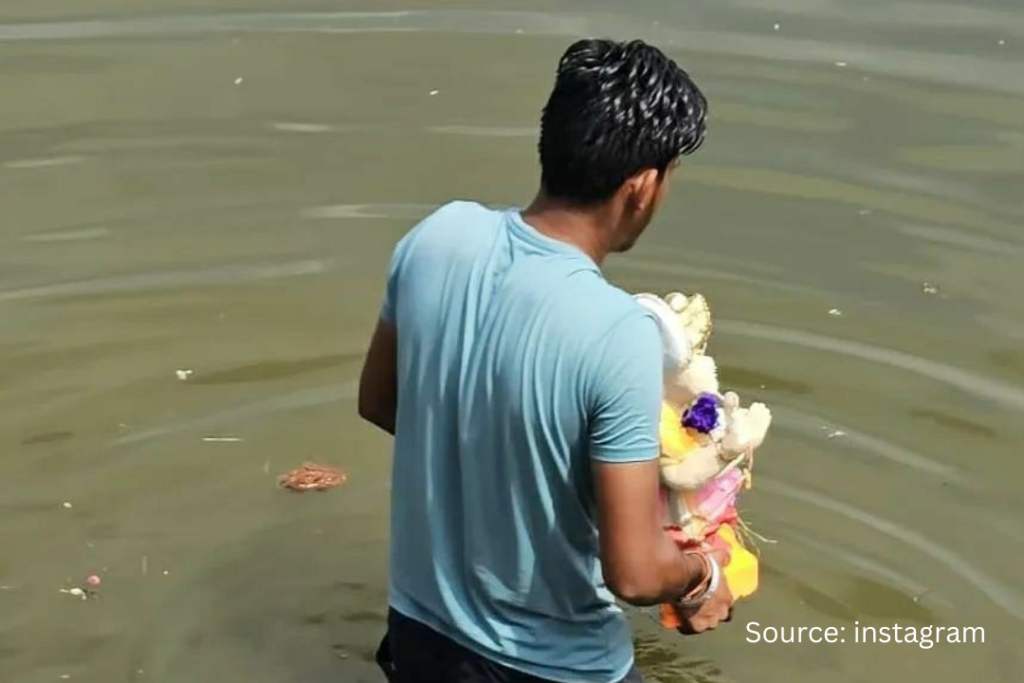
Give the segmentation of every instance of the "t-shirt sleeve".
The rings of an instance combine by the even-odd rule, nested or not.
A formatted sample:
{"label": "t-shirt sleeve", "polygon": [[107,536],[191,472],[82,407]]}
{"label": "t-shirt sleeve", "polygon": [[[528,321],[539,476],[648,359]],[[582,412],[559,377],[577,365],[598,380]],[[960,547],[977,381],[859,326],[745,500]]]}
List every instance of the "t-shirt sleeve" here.
{"label": "t-shirt sleeve", "polygon": [[663,391],[663,351],[657,323],[646,313],[638,312],[620,321],[602,341],[596,353],[592,354],[590,401],[590,453],[592,458],[608,462],[631,462],[655,459],[659,454],[659,428]]}

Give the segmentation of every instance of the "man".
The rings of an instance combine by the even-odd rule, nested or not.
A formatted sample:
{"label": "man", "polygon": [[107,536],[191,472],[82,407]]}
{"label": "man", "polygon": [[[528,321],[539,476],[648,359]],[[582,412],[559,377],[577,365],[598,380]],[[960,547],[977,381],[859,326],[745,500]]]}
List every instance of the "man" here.
{"label": "man", "polygon": [[701,632],[729,618],[732,599],[719,575],[726,558],[680,551],[661,529],[658,426],[662,393],[662,350],[657,323],[628,294],[604,281],[600,268],[607,255],[630,249],[662,203],[670,176],[680,157],[696,150],[704,139],[706,100],[686,74],[658,50],[643,43],[584,40],[570,46],[560,61],[555,85],[543,113],[539,148],[542,171],[539,194],[525,211],[489,209],[472,202],[451,202],[427,217],[400,241],[392,257],[385,298],[360,382],[360,416],[394,435],[388,632],[377,655],[390,679],[399,683],[638,682],[629,626],[615,598],[636,606],[689,600],[678,608],[687,633]]}

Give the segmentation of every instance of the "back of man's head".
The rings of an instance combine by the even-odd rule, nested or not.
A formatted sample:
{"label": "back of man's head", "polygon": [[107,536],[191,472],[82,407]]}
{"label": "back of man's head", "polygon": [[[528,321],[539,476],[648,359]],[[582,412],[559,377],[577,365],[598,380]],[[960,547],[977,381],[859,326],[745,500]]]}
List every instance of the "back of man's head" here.
{"label": "back of man's head", "polygon": [[567,49],[559,63],[555,85],[543,112],[539,148],[542,171],[542,186],[549,197],[583,205],[599,203],[609,198],[634,174],[650,168],[663,172],[680,156],[693,153],[704,141],[707,104],[705,97],[684,71],[658,49],[641,41],[619,42],[589,39],[576,42]]}

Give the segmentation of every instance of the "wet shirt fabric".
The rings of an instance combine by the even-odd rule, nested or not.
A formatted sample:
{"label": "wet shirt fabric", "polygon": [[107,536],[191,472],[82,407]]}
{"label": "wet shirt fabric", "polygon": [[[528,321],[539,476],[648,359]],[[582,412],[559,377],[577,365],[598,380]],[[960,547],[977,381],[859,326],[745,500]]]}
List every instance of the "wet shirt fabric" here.
{"label": "wet shirt fabric", "polygon": [[657,458],[662,378],[660,334],[653,318],[626,293],[606,281],[597,265],[579,249],[534,230],[515,209],[493,209],[461,200],[441,207],[403,236],[393,253],[381,317],[398,328],[398,400],[392,481],[389,602],[394,610],[505,666],[553,681],[607,683],[625,678],[634,662],[629,625],[601,576],[592,461],[630,462]]}

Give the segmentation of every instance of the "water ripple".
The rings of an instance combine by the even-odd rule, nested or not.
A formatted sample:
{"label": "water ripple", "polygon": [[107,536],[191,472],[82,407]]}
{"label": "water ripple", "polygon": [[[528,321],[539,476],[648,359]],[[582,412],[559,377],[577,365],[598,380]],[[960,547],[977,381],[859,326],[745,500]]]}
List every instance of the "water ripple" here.
{"label": "water ripple", "polygon": [[304,260],[280,264],[260,265],[229,265],[200,270],[136,274],[39,286],[5,291],[0,291],[0,303],[14,301],[54,297],[90,295],[182,286],[225,284],[308,275],[320,273],[326,269],[326,262],[321,260]]}
{"label": "water ripple", "polygon": [[52,167],[64,166],[76,164],[83,162],[86,158],[82,156],[66,156],[13,160],[3,163],[3,167],[12,170],[29,170]]}
{"label": "water ripple", "polygon": [[[449,9],[445,10],[374,12],[269,13],[177,16],[147,19],[100,20],[0,25],[0,41],[75,40],[98,38],[188,35],[211,33],[269,32],[274,33],[306,32],[339,33],[424,31],[572,37],[649,28],[647,23],[634,21],[634,27],[626,26],[623,15],[578,15],[547,13]],[[1015,93],[1024,92],[1024,71],[1011,61],[960,54],[956,55],[882,46],[874,44],[791,38],[785,36],[710,30],[706,25],[680,29],[661,22],[658,36],[672,44],[684,45],[690,50],[767,60],[800,61],[832,65],[839,60],[856,69],[947,84]]]}
{"label": "water ripple", "polygon": [[73,230],[54,232],[44,232],[26,235],[22,237],[22,241],[27,242],[47,243],[54,242],[84,241],[88,240],[101,239],[110,235],[111,231],[106,228],[91,228],[87,229]]}
{"label": "water ripple", "polygon": [[510,127],[488,126],[452,125],[428,127],[427,131],[435,133],[482,137],[513,138],[533,138],[537,136],[539,130],[535,127]]}
{"label": "water ripple", "polygon": [[1008,257],[1019,257],[1024,254],[1024,245],[1014,243],[981,235],[972,234],[959,230],[927,225],[898,223],[896,227],[897,231],[909,237],[986,254]]}
{"label": "water ripple", "polygon": [[332,126],[325,124],[294,122],[276,122],[271,125],[273,129],[284,132],[307,133],[318,133],[329,132],[333,130]]}
{"label": "water ripple", "polygon": [[782,427],[787,428],[810,437],[831,440],[825,426],[834,433],[842,432],[842,443],[848,443],[883,460],[903,466],[945,481],[953,481],[961,485],[970,483],[969,478],[956,468],[934,460],[909,449],[868,434],[817,416],[781,406],[773,406],[773,415]]}
{"label": "water ripple", "polygon": [[966,392],[1016,410],[1024,410],[1024,390],[1015,386],[1002,383],[949,365],[901,352],[853,341],[833,338],[806,332],[737,320],[722,320],[717,323],[717,329],[729,334],[835,353],[893,367],[944,383]]}
{"label": "water ripple", "polygon": [[340,204],[306,208],[300,213],[303,217],[311,219],[346,219],[369,218],[408,219],[420,219],[437,207],[417,204]]}
{"label": "water ripple", "polygon": [[960,577],[965,582],[974,586],[999,606],[1018,619],[1024,621],[1024,596],[987,574],[977,565],[948,549],[905,527],[824,495],[777,481],[768,479],[762,476],[759,480],[759,486],[762,490],[809,505],[826,510],[860,523],[916,549],[938,561]]}
{"label": "water ripple", "polygon": [[938,598],[937,602],[943,607],[948,609],[952,607],[948,599],[935,593],[929,588],[914,578],[896,570],[876,560],[844,547],[823,541],[812,539],[805,535],[797,535],[787,539],[796,543],[807,547],[817,552],[830,557],[838,562],[877,576],[912,597],[915,601],[926,594],[934,598]]}
{"label": "water ripple", "polygon": [[226,422],[263,416],[281,412],[319,406],[331,403],[352,400],[356,397],[358,389],[358,381],[354,380],[338,385],[305,389],[282,395],[266,398],[229,408],[207,415],[190,420],[178,421],[130,433],[114,441],[112,445],[121,445],[137,443],[197,429],[223,426]]}

